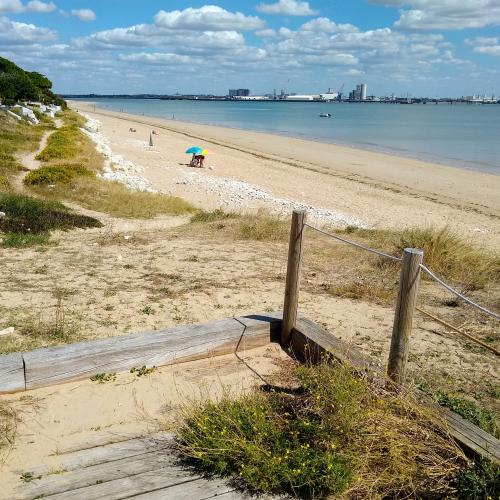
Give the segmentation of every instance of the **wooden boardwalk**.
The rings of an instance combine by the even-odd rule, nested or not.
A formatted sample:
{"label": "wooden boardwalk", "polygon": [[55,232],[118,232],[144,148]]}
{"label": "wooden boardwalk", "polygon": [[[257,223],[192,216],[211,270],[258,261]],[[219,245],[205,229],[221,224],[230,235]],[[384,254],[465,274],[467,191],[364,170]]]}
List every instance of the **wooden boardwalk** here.
{"label": "wooden boardwalk", "polygon": [[[210,480],[194,474],[180,465],[172,449],[173,438],[172,434],[162,433],[149,437],[132,439],[61,454],[59,470],[50,470],[46,465],[36,464],[27,469],[33,474],[34,479],[19,486],[16,499],[21,500],[33,500],[39,498],[54,500],[72,499],[85,500],[105,499],[109,500],[130,499],[153,500],[202,500],[215,498],[223,500],[242,500],[250,497],[221,480]],[[258,497],[268,499],[272,497]]]}

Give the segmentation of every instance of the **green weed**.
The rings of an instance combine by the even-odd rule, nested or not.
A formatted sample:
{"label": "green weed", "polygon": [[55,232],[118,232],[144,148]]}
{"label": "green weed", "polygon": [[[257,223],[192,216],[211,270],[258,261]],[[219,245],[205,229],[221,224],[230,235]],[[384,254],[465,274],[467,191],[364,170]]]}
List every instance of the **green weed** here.
{"label": "green weed", "polygon": [[114,381],[116,380],[116,373],[99,373],[90,377],[90,380],[93,381],[100,383],[104,383]]}

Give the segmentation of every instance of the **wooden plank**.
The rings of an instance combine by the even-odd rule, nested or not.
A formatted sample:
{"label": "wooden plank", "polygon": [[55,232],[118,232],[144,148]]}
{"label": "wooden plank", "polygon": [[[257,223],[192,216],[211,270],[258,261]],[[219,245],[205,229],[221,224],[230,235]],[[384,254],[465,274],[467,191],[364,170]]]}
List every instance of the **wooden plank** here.
{"label": "wooden plank", "polygon": [[171,500],[176,499],[192,499],[203,498],[203,494],[211,491],[224,493],[233,489],[218,482],[214,482],[189,476],[183,468],[174,466],[169,466],[150,471],[78,489],[44,497],[51,500],[83,500],[98,500],[102,499],[111,500],[118,500],[152,492],[167,488],[163,498]]}
{"label": "wooden plank", "polygon": [[295,328],[292,333],[291,347],[295,354],[306,361],[316,363],[322,361],[328,354],[332,355],[342,363],[348,363],[357,370],[364,373],[369,373],[373,376],[379,378],[384,377],[384,372],[383,367],[379,363],[369,359],[362,354],[357,348],[332,335],[318,324],[306,318],[299,317]]}
{"label": "wooden plank", "polygon": [[[45,497],[107,482],[166,467],[173,467],[176,459],[169,448],[164,448],[137,455],[74,470],[45,476],[40,479],[21,485],[18,500],[32,500],[41,496]],[[182,473],[181,468],[178,473]]]}
{"label": "wooden plank", "polygon": [[466,451],[471,451],[476,454],[483,456],[500,465],[500,441],[496,439],[488,433],[472,423],[466,420],[459,415],[449,410],[445,409],[443,415],[448,424],[450,434],[461,447]]}
{"label": "wooden plank", "polygon": [[[134,457],[154,450],[168,449],[172,446],[173,435],[168,433],[160,433],[152,436],[130,440],[78,451],[60,455],[56,455],[58,460],[57,470],[62,470],[69,471],[115,461],[127,457]],[[51,468],[44,464],[36,466],[31,466],[15,472],[20,474],[28,469],[35,476],[51,474]]]}
{"label": "wooden plank", "polygon": [[241,318],[233,318],[202,324],[191,325],[162,330],[79,343],[28,352],[24,354],[26,388],[31,389],[88,377],[96,373],[126,371],[133,367],[145,366],[159,366],[229,353],[240,343],[240,348],[250,348],[264,345],[270,341],[272,325],[280,320],[274,315],[254,315]]}
{"label": "wooden plank", "polygon": [[[202,478],[188,482],[176,485],[166,488],[130,497],[135,500],[204,500],[215,499],[232,500],[240,500],[249,499],[248,495],[235,491],[233,487],[229,486],[220,480],[210,480]],[[260,496],[259,500],[265,500],[268,498]]]}
{"label": "wooden plank", "polygon": [[[357,370],[368,374],[377,381],[383,382],[385,378],[384,370],[380,365],[364,355],[357,349],[331,334],[315,323],[305,318],[299,318],[295,329],[292,333],[291,346],[295,356],[310,362],[318,362],[325,358],[325,355],[331,355],[342,363],[348,362]],[[436,406],[436,410],[440,411],[447,424],[450,434],[465,451],[472,454],[478,454],[500,464],[500,441],[480,428],[451,411]]]}
{"label": "wooden plank", "polygon": [[25,389],[25,381],[23,357],[21,353],[12,354],[0,356],[0,394],[20,391]]}

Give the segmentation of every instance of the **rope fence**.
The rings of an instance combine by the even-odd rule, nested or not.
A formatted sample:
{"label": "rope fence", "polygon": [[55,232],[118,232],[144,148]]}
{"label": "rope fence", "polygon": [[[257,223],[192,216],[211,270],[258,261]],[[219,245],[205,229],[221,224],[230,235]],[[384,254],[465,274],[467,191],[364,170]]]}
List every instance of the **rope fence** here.
{"label": "rope fence", "polygon": [[[423,264],[420,264],[420,268],[425,272],[433,279],[451,293],[455,295],[470,305],[478,309],[484,313],[500,321],[500,315],[473,301],[456,290],[442,280],[433,272]],[[322,230],[307,223],[303,225],[317,232],[332,238],[336,240],[350,245],[355,247],[394,261],[402,261],[402,258],[385,253],[357,243],[340,237],[331,233]]]}
{"label": "rope fence", "polygon": [[304,225],[322,234],[332,238],[336,240],[353,246],[358,248],[380,256],[386,258],[390,259],[394,261],[402,261],[402,258],[385,253],[371,248],[357,243],[350,240],[345,239],[333,234],[327,232],[306,223]]}
{"label": "rope fence", "polygon": [[451,293],[479,311],[495,319],[500,320],[499,314],[475,302],[453,288],[439,277],[423,263],[424,254],[422,250],[410,248],[405,248],[401,257],[393,255],[380,251],[320,229],[306,222],[307,213],[303,210],[293,210],[290,237],[281,340],[282,345],[288,345],[297,319],[299,285],[303,252],[303,238],[306,227],[316,232],[340,242],[389,260],[401,263],[401,267],[398,296],[396,305],[387,371],[390,379],[397,384],[404,383],[409,350],[409,340],[412,327],[414,311],[416,310],[445,327],[464,336],[498,356],[500,352],[492,346],[486,344],[480,340],[417,306],[418,291],[421,272],[425,272],[428,276]]}

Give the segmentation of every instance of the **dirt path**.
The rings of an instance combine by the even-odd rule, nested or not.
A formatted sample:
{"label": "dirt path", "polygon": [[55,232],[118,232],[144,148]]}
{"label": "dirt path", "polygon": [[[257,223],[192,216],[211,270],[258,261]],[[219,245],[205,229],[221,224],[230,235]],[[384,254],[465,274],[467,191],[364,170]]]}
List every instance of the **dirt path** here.
{"label": "dirt path", "polygon": [[[56,130],[52,130],[44,133],[40,141],[38,149],[33,152],[27,152],[18,156],[18,160],[23,167],[23,170],[19,176],[14,180],[14,185],[17,190],[22,191],[23,189],[23,180],[30,171],[40,168],[41,162],[36,159],[39,153],[45,149],[48,139]],[[63,123],[61,119],[55,119],[54,122],[57,129],[61,127]]]}

